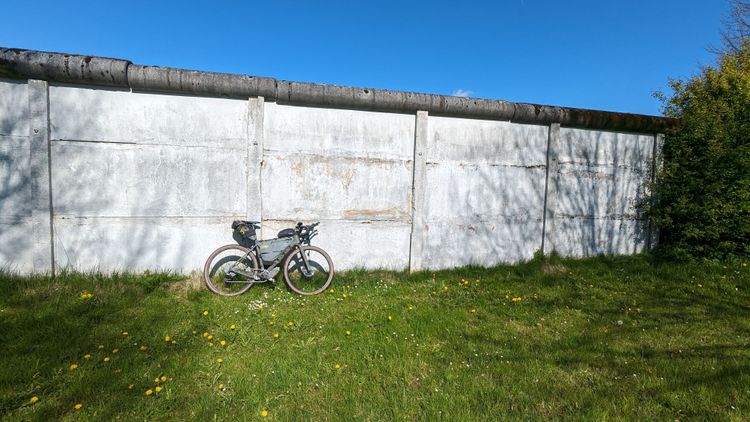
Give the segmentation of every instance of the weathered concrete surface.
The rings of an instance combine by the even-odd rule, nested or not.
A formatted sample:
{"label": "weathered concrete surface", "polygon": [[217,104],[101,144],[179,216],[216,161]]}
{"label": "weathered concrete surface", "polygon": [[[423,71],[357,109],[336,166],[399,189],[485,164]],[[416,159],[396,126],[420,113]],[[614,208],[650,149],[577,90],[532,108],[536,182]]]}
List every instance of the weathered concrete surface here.
{"label": "weathered concrete surface", "polygon": [[137,145],[114,143],[55,141],[52,147],[54,205],[55,215],[62,216],[108,217],[211,216],[244,215],[246,208],[246,180],[244,176],[244,150],[201,147],[176,147],[168,145]]}
{"label": "weathered concrete surface", "polygon": [[[49,90],[50,159],[55,261],[58,268],[117,270],[169,269],[186,272],[199,269],[212,249],[232,241],[230,222],[241,217],[263,221],[262,238],[268,238],[299,221],[322,221],[313,243],[329,251],[338,270],[353,268],[436,269],[472,264],[491,265],[528,260],[542,246],[544,213],[550,218],[548,247],[566,256],[639,252],[648,245],[649,229],[634,206],[643,195],[654,164],[655,135],[560,128],[554,153],[557,165],[548,169],[550,126],[417,114],[403,114],[278,104],[261,98],[225,99],[77,86],[50,85]],[[0,266],[33,272],[34,228],[32,182],[28,84],[0,80]],[[554,182],[556,198],[545,207],[545,191]],[[43,107],[37,120],[45,122]]]}
{"label": "weathered concrete surface", "polygon": [[481,121],[430,116],[429,124],[429,139],[425,153],[427,170],[425,191],[426,201],[424,221],[426,243],[422,259],[425,268],[436,269],[472,264],[493,265],[503,262],[516,262],[531,258],[541,245],[541,235],[548,127],[544,126],[514,124],[506,122]]}
{"label": "weathered concrete surface", "polygon": [[367,267],[405,268],[408,264],[411,205],[412,161],[414,136],[414,117],[386,113],[294,107],[266,103],[265,116],[265,150],[262,176],[264,227],[262,236],[271,237],[280,229],[299,221],[321,221],[320,235],[313,243],[329,251],[338,268]]}
{"label": "weathered concrete surface", "polygon": [[100,217],[96,218],[56,216],[54,220],[56,260],[57,267],[81,270],[99,270],[104,272],[121,271],[169,270],[186,273],[200,269],[210,253],[217,247],[231,242],[231,231],[230,224],[234,217],[168,217],[158,218],[118,217]]}
{"label": "weathered concrete surface", "polygon": [[224,99],[143,93],[133,93],[121,90],[87,88],[63,86],[50,86],[50,120],[52,125],[51,140],[72,140],[96,142],[111,142],[184,146],[201,146],[215,148],[235,148],[244,150],[248,132],[248,113],[246,101]]}
{"label": "weathered concrete surface", "polygon": [[[410,238],[410,224],[397,221],[362,221],[340,220],[320,220],[319,235],[312,239],[312,244],[321,247],[328,252],[332,259],[336,270],[344,270],[353,268],[402,270],[408,268],[408,254]],[[265,219],[263,225],[263,229],[266,238],[274,237],[278,231],[284,228],[293,227],[297,220],[271,220]]]}
{"label": "weathered concrete surface", "polygon": [[33,262],[35,271],[55,275],[54,260],[54,249],[52,245],[53,226],[52,221],[52,208],[50,162],[49,113],[49,97],[48,82],[39,80],[29,80],[28,87],[29,132],[30,159],[29,164],[31,199],[32,235],[34,253]]}
{"label": "weathered concrete surface", "polygon": [[563,128],[561,134],[559,156],[558,191],[555,213],[555,229],[553,247],[559,253],[565,256],[587,256],[605,253],[625,254],[642,251],[646,247],[648,239],[648,223],[643,220],[636,208],[637,203],[644,198],[646,185],[650,177],[650,170],[654,144],[654,136]]}
{"label": "weathered concrete surface", "polygon": [[32,204],[29,165],[30,161],[28,88],[26,83],[0,79],[0,268],[24,272],[33,271],[32,217]]}

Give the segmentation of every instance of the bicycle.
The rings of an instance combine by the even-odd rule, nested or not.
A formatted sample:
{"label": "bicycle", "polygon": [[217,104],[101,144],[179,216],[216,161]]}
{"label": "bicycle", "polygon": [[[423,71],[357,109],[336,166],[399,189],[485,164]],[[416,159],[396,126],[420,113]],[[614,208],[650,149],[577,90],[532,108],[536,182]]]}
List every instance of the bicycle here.
{"label": "bicycle", "polygon": [[270,282],[275,282],[275,277],[282,268],[285,282],[290,290],[301,295],[312,295],[321,293],[330,286],[334,272],[333,262],[328,254],[321,248],[310,245],[311,238],[318,234],[316,227],[319,222],[304,226],[300,221],[294,228],[284,229],[278,233],[277,238],[257,241],[256,230],[260,228],[259,222],[240,220],[232,222],[233,236],[238,243],[225,245],[212,252],[204,266],[204,280],[209,290],[223,296],[235,296],[243,293],[255,284]]}

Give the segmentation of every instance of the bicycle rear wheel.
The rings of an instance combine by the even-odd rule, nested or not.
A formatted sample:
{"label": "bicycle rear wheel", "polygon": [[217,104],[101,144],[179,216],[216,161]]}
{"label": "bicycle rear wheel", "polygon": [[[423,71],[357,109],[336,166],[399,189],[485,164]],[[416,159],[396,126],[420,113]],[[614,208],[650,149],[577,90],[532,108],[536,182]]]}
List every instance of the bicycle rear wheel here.
{"label": "bicycle rear wheel", "polygon": [[327,289],[330,285],[334,274],[334,268],[333,263],[329,255],[323,249],[313,246],[301,246],[287,256],[283,264],[285,281],[290,290],[301,295],[312,295],[320,293]]}
{"label": "bicycle rear wheel", "polygon": [[204,280],[210,291],[223,296],[235,296],[243,293],[251,287],[254,281],[252,275],[255,274],[258,267],[257,259],[250,249],[237,245],[226,245],[219,248],[212,253],[207,260],[204,267]]}

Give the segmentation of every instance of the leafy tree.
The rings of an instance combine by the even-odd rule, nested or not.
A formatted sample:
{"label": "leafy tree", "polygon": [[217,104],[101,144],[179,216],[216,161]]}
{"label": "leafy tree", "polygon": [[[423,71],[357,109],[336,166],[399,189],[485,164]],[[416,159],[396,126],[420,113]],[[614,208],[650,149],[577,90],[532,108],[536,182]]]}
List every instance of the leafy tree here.
{"label": "leafy tree", "polygon": [[[664,149],[664,166],[658,175],[651,206],[647,213],[660,228],[660,250],[673,259],[692,257],[723,258],[740,255],[750,255],[750,39],[738,32],[733,32],[732,44],[727,43],[715,66],[705,66],[698,75],[686,80],[674,80],[670,82],[673,93],[669,98],[664,97],[665,115],[680,119],[681,125],[667,133]],[[748,18],[749,6],[743,15]]]}

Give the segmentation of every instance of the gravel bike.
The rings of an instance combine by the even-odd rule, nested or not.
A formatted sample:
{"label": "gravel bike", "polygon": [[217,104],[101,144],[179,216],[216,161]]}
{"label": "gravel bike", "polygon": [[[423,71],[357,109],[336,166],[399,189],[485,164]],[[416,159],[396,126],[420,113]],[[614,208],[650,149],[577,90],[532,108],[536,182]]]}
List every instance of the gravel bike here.
{"label": "gravel bike", "polygon": [[278,233],[277,238],[257,241],[256,230],[260,228],[259,222],[240,220],[232,222],[233,238],[239,243],[226,245],[218,248],[209,256],[204,266],[204,280],[210,291],[223,296],[235,296],[243,293],[255,284],[275,281],[274,277],[283,269],[284,281],[290,290],[301,295],[313,295],[323,292],[330,286],[334,272],[333,262],[328,254],[321,248],[310,245],[311,238],[318,234],[316,227],[320,222],[304,226],[300,221],[295,227],[282,230]]}

